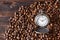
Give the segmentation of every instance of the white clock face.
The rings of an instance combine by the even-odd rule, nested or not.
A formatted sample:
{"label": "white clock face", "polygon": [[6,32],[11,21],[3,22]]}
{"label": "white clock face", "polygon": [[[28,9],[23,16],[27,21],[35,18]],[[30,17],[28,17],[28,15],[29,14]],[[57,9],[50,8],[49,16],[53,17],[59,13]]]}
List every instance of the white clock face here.
{"label": "white clock face", "polygon": [[45,27],[49,22],[49,18],[45,15],[37,15],[35,18],[35,23],[40,26],[43,27]]}

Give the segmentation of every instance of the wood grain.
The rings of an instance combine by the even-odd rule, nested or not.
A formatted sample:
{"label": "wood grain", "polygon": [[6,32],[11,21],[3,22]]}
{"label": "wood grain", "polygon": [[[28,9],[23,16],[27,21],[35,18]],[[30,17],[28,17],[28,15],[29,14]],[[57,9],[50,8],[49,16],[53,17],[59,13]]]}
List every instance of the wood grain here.
{"label": "wood grain", "polygon": [[[4,34],[5,30],[7,29],[7,25],[9,25],[9,18],[13,16],[14,15],[14,11],[15,12],[18,10],[19,6],[23,6],[21,5],[28,6],[30,4],[31,4],[35,1],[45,1],[43,0],[0,0],[0,36],[0,40],[5,40],[1,35]],[[60,5],[59,3],[59,7],[60,9]],[[51,0],[46,0],[49,1]],[[15,3],[15,1],[16,1],[16,2]],[[5,3],[4,4],[4,2],[5,2]]]}

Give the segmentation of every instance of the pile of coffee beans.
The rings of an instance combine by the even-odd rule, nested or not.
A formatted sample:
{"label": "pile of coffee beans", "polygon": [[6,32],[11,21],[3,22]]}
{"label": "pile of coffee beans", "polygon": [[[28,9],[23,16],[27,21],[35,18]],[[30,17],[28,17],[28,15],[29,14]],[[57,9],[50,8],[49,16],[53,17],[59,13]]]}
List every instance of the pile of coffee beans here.
{"label": "pile of coffee beans", "polygon": [[[13,17],[10,17],[10,21],[9,19],[10,23],[9,21],[10,26],[9,24],[7,31],[5,33],[6,40],[59,40],[60,38],[60,19],[59,14],[60,16],[60,10],[59,12],[57,2],[59,1],[55,1],[55,4],[54,1],[50,2],[44,1],[46,2],[36,2],[32,4],[29,6],[22,6],[18,8],[20,9],[16,12],[15,12]],[[49,16],[51,21],[50,20],[50,24],[47,25],[47,28],[49,28],[49,32],[47,33],[38,33],[40,34],[35,33],[35,30],[39,29],[37,28],[39,27],[35,24],[34,20],[36,15],[39,14],[38,12],[41,8],[44,12],[45,10],[45,13]]]}

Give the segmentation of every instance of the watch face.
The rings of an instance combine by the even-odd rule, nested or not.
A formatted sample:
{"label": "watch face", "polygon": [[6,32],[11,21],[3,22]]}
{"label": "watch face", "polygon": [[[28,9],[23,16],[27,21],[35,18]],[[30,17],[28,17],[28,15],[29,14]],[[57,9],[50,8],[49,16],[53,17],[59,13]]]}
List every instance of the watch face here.
{"label": "watch face", "polygon": [[43,15],[40,14],[35,17],[35,22],[38,26],[43,27],[45,27],[49,22],[49,17],[47,15],[43,14]]}

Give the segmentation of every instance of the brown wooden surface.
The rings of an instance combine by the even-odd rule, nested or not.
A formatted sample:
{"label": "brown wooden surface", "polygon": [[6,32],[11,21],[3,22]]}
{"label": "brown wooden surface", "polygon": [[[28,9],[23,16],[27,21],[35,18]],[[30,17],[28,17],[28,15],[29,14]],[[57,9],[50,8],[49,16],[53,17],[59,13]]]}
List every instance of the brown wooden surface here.
{"label": "brown wooden surface", "polygon": [[[19,6],[23,5],[25,5],[23,6],[28,5],[34,2],[35,1],[45,1],[43,0],[32,0],[34,1],[30,0],[0,0],[0,40],[5,40],[3,36],[2,36],[4,33],[6,29],[8,24],[9,24],[9,18],[15,14],[13,13],[17,11]],[[10,3],[6,3],[8,2],[4,3],[3,1],[10,1]],[[17,3],[15,2],[12,1],[17,1]],[[49,1],[50,0],[48,0],[48,1]],[[59,5],[60,7],[60,4]],[[60,10],[60,9],[59,8],[59,10]]]}

